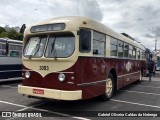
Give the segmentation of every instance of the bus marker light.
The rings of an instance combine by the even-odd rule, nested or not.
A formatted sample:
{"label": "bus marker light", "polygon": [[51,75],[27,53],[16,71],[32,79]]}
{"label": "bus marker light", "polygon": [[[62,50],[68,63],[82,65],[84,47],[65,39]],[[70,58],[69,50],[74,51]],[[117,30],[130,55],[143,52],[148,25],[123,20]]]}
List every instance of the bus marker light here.
{"label": "bus marker light", "polygon": [[71,80],[74,80],[74,77],[72,75]]}

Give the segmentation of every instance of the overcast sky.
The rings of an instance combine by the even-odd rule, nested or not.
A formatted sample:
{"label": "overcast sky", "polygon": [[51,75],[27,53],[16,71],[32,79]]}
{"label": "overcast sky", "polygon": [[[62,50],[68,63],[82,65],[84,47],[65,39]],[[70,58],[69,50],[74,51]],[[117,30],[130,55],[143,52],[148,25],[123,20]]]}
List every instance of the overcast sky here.
{"label": "overcast sky", "polygon": [[0,17],[0,26],[5,26],[7,23],[11,27],[17,26],[21,27],[22,24],[26,24],[27,26],[35,22],[46,19],[51,18],[63,16],[86,16],[104,24],[114,30],[120,33],[126,33],[130,35],[147,47],[153,50],[155,49],[155,34],[158,38],[157,48],[160,49],[160,0],[0,0],[0,10],[1,8]]}

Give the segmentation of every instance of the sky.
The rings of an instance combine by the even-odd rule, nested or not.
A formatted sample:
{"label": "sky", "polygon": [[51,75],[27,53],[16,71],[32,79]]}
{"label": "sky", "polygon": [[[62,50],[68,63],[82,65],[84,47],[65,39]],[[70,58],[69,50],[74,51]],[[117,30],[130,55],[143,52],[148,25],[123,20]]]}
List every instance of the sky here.
{"label": "sky", "polygon": [[20,27],[24,24],[28,26],[33,23],[46,19],[64,16],[83,16],[91,18],[101,23],[119,33],[126,33],[133,37],[147,48],[154,50],[155,48],[155,39],[157,39],[157,49],[160,49],[160,0],[0,0],[0,10],[1,8],[0,17],[0,26],[8,25],[11,27],[19,26]]}

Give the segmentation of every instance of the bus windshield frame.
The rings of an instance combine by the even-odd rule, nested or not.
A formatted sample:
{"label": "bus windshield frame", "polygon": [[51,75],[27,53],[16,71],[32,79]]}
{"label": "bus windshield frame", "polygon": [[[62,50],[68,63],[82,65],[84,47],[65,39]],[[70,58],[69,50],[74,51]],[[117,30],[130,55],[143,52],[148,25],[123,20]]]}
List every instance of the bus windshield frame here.
{"label": "bus windshield frame", "polygon": [[26,44],[25,45],[23,55],[26,57],[30,58],[35,57],[33,58],[38,58],[42,57],[44,52],[45,46],[47,40],[47,36],[36,36],[34,37],[30,37]]}
{"label": "bus windshield frame", "polygon": [[41,58],[43,55],[46,58],[67,58],[71,56],[74,52],[75,50],[75,35],[68,32],[66,33],[59,33],[51,34],[47,36],[33,36],[29,38],[28,43],[27,41],[24,48],[24,52],[23,56],[29,58]]}

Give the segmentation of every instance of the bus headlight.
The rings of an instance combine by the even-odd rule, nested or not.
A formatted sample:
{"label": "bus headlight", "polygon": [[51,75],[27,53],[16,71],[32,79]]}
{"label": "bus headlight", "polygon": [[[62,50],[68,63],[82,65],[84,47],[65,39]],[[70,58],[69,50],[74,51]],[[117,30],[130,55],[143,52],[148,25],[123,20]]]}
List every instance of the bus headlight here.
{"label": "bus headlight", "polygon": [[65,74],[61,73],[58,75],[58,77],[59,81],[63,82],[66,78]]}
{"label": "bus headlight", "polygon": [[25,72],[25,76],[28,80],[29,79],[31,74],[29,73],[31,72],[27,71]]}

